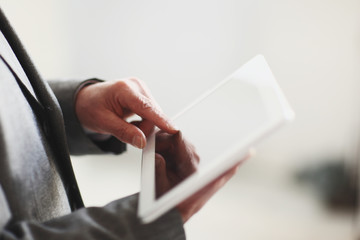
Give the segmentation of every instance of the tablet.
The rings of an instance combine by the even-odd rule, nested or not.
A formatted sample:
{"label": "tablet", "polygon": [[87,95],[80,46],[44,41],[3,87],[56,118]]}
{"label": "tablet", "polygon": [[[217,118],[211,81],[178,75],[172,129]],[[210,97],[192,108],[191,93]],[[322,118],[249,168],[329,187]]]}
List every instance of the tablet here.
{"label": "tablet", "polygon": [[155,150],[159,141],[159,131],[155,130],[148,138],[146,147],[143,149],[141,173],[141,189],[139,199],[138,216],[145,223],[149,223],[180,203],[229,169],[246,155],[252,147],[271,133],[294,118],[294,113],[283,94],[263,56],[259,55],[252,59],[228,77],[206,92],[174,117],[173,121],[180,130],[183,136],[195,147],[200,160],[196,168],[175,185],[160,196],[157,195],[156,183]]}

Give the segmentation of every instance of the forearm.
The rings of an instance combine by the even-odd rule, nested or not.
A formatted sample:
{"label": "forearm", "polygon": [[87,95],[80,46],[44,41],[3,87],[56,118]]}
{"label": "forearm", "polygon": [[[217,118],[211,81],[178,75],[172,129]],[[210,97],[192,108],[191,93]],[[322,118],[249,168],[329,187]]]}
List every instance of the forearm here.
{"label": "forearm", "polygon": [[114,240],[166,240],[164,239],[178,240],[185,239],[185,236],[180,215],[177,210],[173,210],[163,216],[157,220],[150,224],[143,225],[136,216],[138,195],[134,195],[123,199],[115,201],[101,208],[100,207],[84,208],[73,213],[44,223],[28,222],[21,222],[12,224],[5,227],[0,234],[0,239],[9,240],[23,239],[32,240],[41,240],[45,239],[60,240],[68,239],[85,240],[93,240],[98,239],[105,240],[109,239]]}

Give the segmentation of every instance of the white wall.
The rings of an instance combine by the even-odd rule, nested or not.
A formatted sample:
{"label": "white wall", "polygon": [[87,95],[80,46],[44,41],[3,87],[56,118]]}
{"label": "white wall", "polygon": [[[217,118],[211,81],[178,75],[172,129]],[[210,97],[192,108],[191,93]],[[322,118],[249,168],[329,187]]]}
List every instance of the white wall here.
{"label": "white wall", "polygon": [[[357,129],[357,119],[360,55],[359,51],[360,29],[360,2],[356,0],[256,0],[242,1],[230,0],[192,1],[188,0],[176,1],[94,1],[22,1],[0,0],[0,5],[7,14],[42,74],[46,78],[76,78],[97,77],[107,79],[135,76],[143,78],[166,113],[172,115],[206,89],[230,73],[253,56],[261,52],[265,56],[297,115],[296,121],[280,133],[263,143],[258,149],[258,156],[249,162],[239,173],[259,182],[275,181],[278,185],[285,181],[297,167],[329,157],[349,155]],[[102,204],[116,197],[138,191],[139,152],[131,148],[128,154],[121,157],[122,162],[118,161],[118,157],[74,158],[76,169],[86,202],[90,204]],[[193,235],[199,238],[206,231],[215,236],[219,232],[224,235],[229,228],[209,229],[206,221],[200,213],[198,218],[188,225],[189,240]],[[244,230],[235,229],[231,239],[243,237]],[[281,240],[281,234],[275,230],[274,237]],[[230,213],[220,213],[222,218],[226,219]],[[257,229],[248,230],[250,237]],[[210,211],[212,204],[202,211]],[[125,164],[130,165],[130,170],[125,169]],[[221,219],[213,219],[219,222],[226,221]],[[107,173],[102,175],[100,169]]]}

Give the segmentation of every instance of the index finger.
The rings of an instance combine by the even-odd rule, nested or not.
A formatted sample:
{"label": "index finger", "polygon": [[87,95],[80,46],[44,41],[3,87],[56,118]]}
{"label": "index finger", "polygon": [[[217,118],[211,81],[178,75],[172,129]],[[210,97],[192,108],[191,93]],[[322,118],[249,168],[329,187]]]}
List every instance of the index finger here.
{"label": "index finger", "polygon": [[161,129],[171,134],[175,134],[178,130],[171,122],[171,121],[161,110],[155,102],[154,100],[148,97],[138,93],[135,93],[135,94],[128,98],[126,98],[128,108],[134,113],[147,120],[151,122],[156,126]]}

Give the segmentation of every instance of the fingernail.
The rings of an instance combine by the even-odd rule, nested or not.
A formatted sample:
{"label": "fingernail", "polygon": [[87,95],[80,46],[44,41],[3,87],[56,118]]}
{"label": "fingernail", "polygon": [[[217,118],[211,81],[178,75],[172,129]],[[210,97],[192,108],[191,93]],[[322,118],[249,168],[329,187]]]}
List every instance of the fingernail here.
{"label": "fingernail", "polygon": [[173,129],[171,130],[179,131],[179,128],[174,124],[170,121],[167,123],[168,128]]}
{"label": "fingernail", "polygon": [[141,149],[144,147],[144,143],[143,138],[142,138],[139,136],[134,136],[133,138],[132,145],[133,145]]}

